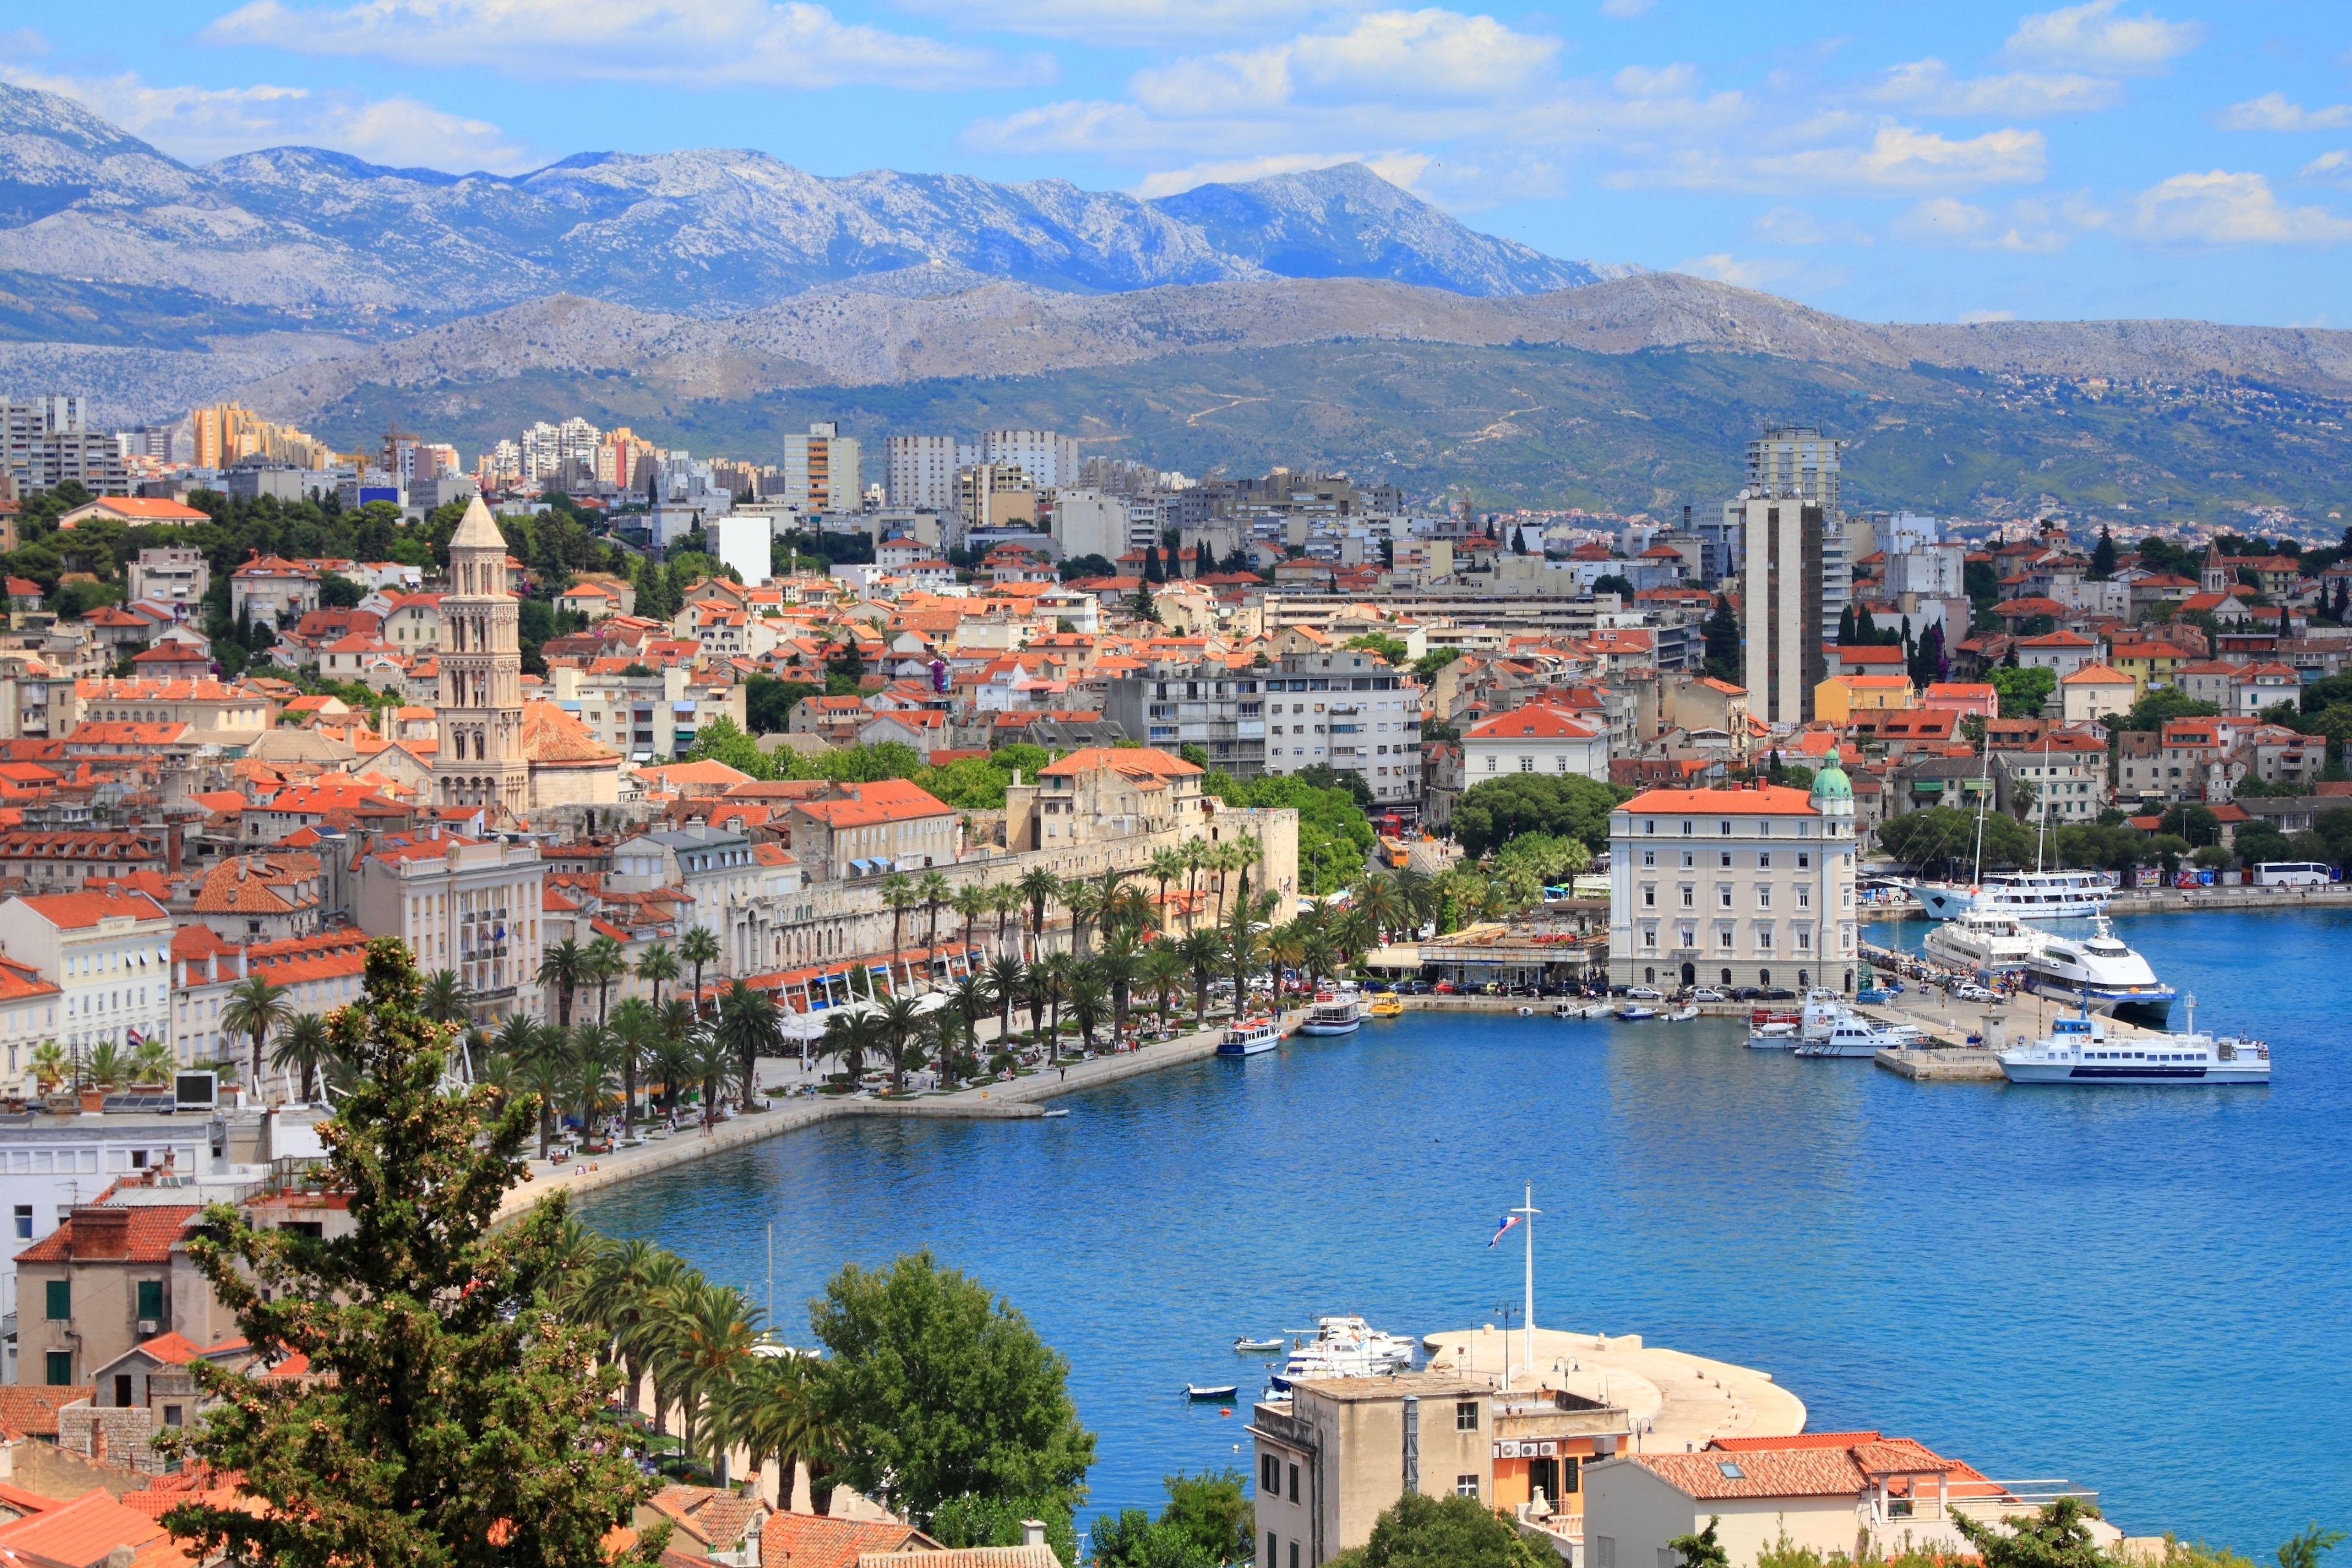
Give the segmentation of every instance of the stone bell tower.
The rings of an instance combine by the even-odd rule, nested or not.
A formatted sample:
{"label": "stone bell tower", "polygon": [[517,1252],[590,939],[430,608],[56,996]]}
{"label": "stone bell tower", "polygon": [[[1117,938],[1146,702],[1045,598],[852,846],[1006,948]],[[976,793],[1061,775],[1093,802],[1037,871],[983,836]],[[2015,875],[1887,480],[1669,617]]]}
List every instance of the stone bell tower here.
{"label": "stone bell tower", "polygon": [[517,818],[528,809],[529,769],[524,752],[518,600],[509,590],[507,543],[478,496],[470,502],[449,545],[448,590],[440,601],[438,745],[434,765],[435,804],[489,807],[494,818]]}

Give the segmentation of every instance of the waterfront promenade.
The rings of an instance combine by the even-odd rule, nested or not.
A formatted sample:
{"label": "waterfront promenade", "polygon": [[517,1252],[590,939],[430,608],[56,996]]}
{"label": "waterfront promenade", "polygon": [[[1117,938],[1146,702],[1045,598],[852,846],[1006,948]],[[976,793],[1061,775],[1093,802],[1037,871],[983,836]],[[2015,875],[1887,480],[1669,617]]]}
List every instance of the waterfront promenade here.
{"label": "waterfront promenade", "polygon": [[[709,1130],[690,1124],[608,1154],[579,1157],[558,1167],[536,1159],[529,1163],[530,1178],[509,1193],[499,1217],[512,1217],[551,1189],[580,1194],[813,1125],[846,1118],[1034,1119],[1045,1115],[1042,1101],[1213,1056],[1224,1031],[1223,1025],[1176,1038],[1035,1071],[1008,1082],[994,1082],[897,1100],[860,1096],[800,1096],[772,1101],[769,1109],[737,1114]],[[772,1082],[783,1062],[762,1058],[762,1078]],[[1297,1024],[1304,1010],[1294,1010],[1282,1016],[1286,1031]]]}
{"label": "waterfront promenade", "polygon": [[[1633,1426],[1633,1452],[1683,1452],[1717,1438],[1792,1436],[1803,1430],[1807,1414],[1804,1403],[1761,1371],[1647,1343],[1640,1335],[1589,1334],[1539,1328],[1534,1331],[1534,1363],[1542,1384],[1624,1408]],[[1525,1386],[1525,1331],[1504,1332],[1490,1323],[1475,1330],[1436,1331],[1424,1336],[1430,1370],[1500,1378],[1508,1361],[1513,1384]]]}

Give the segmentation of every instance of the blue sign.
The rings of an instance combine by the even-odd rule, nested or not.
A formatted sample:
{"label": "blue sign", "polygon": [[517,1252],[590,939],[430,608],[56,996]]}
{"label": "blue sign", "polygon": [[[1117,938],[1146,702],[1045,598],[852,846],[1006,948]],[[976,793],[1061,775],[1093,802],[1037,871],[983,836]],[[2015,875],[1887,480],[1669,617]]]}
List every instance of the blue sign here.
{"label": "blue sign", "polygon": [[400,504],[401,495],[397,488],[372,487],[362,487],[358,491],[359,505],[363,506],[371,502],[379,500]]}

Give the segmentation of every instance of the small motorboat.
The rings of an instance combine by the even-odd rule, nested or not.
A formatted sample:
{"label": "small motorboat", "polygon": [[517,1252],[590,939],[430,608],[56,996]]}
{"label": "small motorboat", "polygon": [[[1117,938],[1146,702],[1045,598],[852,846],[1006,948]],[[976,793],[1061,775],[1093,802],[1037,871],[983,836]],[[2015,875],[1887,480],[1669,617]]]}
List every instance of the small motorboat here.
{"label": "small motorboat", "polygon": [[1533,1016],[1535,1012],[1533,1007],[1526,1005],[1520,1005],[1516,1010],[1517,1016],[1527,1017]]}
{"label": "small motorboat", "polygon": [[1066,1109],[1052,1109],[1045,1110],[1042,1113],[1045,1119],[1067,1118],[1072,1113]]}
{"label": "small motorboat", "polygon": [[1278,1352],[1286,1348],[1284,1341],[1280,1337],[1255,1338],[1244,1334],[1234,1342],[1233,1348],[1236,1353],[1260,1353]]}
{"label": "small motorboat", "polygon": [[1585,1010],[1582,1005],[1572,1003],[1564,1002],[1556,1005],[1550,1016],[1557,1020],[1568,1019],[1581,1020],[1585,1016]]}
{"label": "small motorboat", "polygon": [[1654,1020],[1660,1016],[1655,1009],[1638,1004],[1633,1004],[1617,1009],[1614,1016],[1620,1021],[1631,1023]]}
{"label": "small motorboat", "polygon": [[1695,1005],[1686,1005],[1667,1014],[1665,1021],[1672,1023],[1688,1022],[1696,1019],[1700,1015],[1700,1009]]}
{"label": "small motorboat", "polygon": [[1197,1385],[1187,1383],[1184,1391],[1186,1395],[1191,1401],[1204,1402],[1231,1400],[1237,1393],[1238,1385],[1234,1384],[1213,1385]]}
{"label": "small motorboat", "polygon": [[1390,1018],[1401,1016],[1404,1010],[1402,998],[1393,992],[1374,993],[1370,1001],[1367,1009],[1370,1016],[1376,1018]]}

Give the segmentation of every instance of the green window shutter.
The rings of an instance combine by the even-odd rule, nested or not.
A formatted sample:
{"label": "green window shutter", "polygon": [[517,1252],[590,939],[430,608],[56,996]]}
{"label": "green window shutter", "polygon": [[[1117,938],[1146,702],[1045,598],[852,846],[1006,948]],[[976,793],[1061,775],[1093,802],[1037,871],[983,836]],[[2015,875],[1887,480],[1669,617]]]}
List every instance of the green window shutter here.
{"label": "green window shutter", "polygon": [[46,1316],[52,1321],[70,1320],[71,1316],[71,1288],[69,1280],[53,1280],[46,1281]]}
{"label": "green window shutter", "polygon": [[137,1302],[136,1318],[144,1321],[160,1321],[163,1315],[163,1286],[161,1280],[142,1280],[137,1283]]}
{"label": "green window shutter", "polygon": [[72,1383],[72,1357],[69,1352],[53,1351],[46,1353],[46,1375],[47,1384],[53,1386],[69,1386]]}

